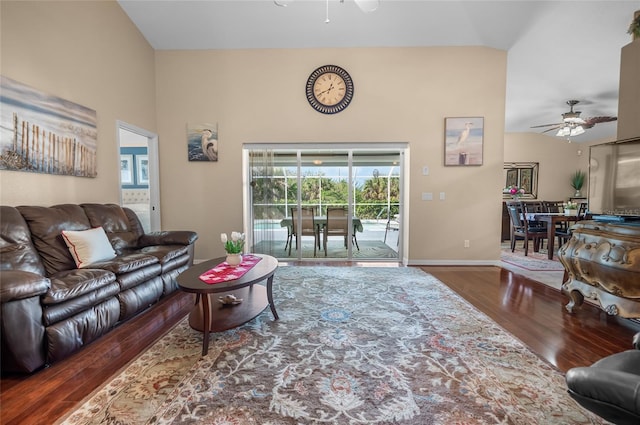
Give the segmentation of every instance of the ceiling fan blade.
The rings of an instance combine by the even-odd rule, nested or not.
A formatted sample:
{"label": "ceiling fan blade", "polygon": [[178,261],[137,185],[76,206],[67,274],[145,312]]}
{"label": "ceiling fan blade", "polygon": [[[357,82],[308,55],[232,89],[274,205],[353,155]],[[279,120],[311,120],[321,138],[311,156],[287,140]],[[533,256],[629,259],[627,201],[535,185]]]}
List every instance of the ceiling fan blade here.
{"label": "ceiling fan blade", "polygon": [[541,132],[541,134],[543,134],[547,132],[554,131],[563,127],[563,125],[555,125],[557,126],[553,127]]}
{"label": "ceiling fan blade", "polygon": [[379,0],[353,0],[356,4],[363,12],[368,13],[373,12],[378,9],[380,3]]}
{"label": "ceiling fan blade", "polygon": [[610,122],[618,120],[617,119],[617,117],[607,116],[599,116],[597,117],[592,117],[587,119],[584,126],[586,128],[590,128],[594,126],[598,123]]}
{"label": "ceiling fan blade", "polygon": [[532,128],[538,128],[552,126],[561,126],[565,124],[563,123],[555,123],[551,124],[540,125],[529,127]]}

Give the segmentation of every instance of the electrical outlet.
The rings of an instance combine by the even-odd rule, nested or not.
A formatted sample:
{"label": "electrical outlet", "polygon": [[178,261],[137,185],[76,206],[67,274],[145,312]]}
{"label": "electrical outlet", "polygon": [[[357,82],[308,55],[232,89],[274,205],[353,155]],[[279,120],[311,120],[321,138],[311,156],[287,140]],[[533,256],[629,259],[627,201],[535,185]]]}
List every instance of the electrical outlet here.
{"label": "electrical outlet", "polygon": [[469,248],[470,246],[470,240],[464,240],[464,248]]}

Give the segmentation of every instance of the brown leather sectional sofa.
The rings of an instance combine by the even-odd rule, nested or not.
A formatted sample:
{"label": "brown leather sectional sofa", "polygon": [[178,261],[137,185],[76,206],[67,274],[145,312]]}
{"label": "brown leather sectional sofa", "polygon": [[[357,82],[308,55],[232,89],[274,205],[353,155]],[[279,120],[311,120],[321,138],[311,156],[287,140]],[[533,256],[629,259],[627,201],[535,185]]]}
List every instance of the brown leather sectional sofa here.
{"label": "brown leather sectional sofa", "polygon": [[[66,204],[49,207],[31,206],[0,206],[0,323],[2,372],[32,372],[48,364],[61,360],[107,332],[119,323],[130,318],[177,289],[175,277],[193,263],[194,249],[197,233],[189,231],[172,231],[145,233],[139,220],[133,211],[114,204]],[[61,235],[62,230],[86,230],[102,226],[117,256],[111,260],[95,263],[79,269]]]}

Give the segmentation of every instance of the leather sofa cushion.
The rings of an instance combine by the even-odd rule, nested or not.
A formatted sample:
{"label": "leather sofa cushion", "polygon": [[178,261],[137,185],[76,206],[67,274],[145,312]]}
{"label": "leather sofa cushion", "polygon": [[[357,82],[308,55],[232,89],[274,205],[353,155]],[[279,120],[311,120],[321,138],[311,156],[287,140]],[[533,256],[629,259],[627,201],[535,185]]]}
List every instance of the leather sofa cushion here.
{"label": "leather sofa cushion", "polygon": [[50,364],[65,358],[85,345],[106,333],[116,324],[120,315],[120,306],[118,300],[113,297],[96,306],[89,308],[66,320],[54,324],[46,328],[47,354],[47,359]]}
{"label": "leather sofa cushion", "polygon": [[75,269],[76,265],[61,234],[62,230],[86,230],[92,227],[82,207],[72,204],[64,204],[50,207],[30,206],[21,206],[17,207],[27,223],[31,232],[33,242],[43,261],[47,276],[51,276],[62,271]]}
{"label": "leather sofa cushion", "polygon": [[188,266],[189,260],[189,255],[183,255],[183,256],[171,259],[172,260],[162,263],[162,274],[164,274],[184,266]]}
{"label": "leather sofa cushion", "polygon": [[116,281],[116,275],[106,270],[94,269],[85,268],[87,269],[75,269],[61,272],[51,277],[51,287],[42,300],[43,305],[51,305],[61,303],[93,292],[101,288],[109,286]]}
{"label": "leather sofa cushion", "polygon": [[44,266],[31,240],[31,236],[29,228],[26,222],[20,213],[16,208],[7,206],[0,206],[0,270],[21,270],[36,273],[44,276],[45,272]]}
{"label": "leather sofa cushion", "polygon": [[128,273],[118,275],[117,281],[120,286],[121,290],[129,289],[153,278],[160,275],[162,271],[162,267],[159,263],[155,263]]}
{"label": "leather sofa cushion", "polygon": [[81,206],[84,210],[93,228],[94,227],[102,226],[106,233],[112,245],[120,256],[124,250],[138,247],[138,240],[141,235],[136,228],[132,226],[129,219],[121,206],[114,204],[82,204]]}
{"label": "leather sofa cushion", "polygon": [[163,285],[161,277],[158,276],[132,288],[120,292],[117,297],[120,302],[120,320],[122,321],[127,319],[155,303],[159,300],[163,292]]}
{"label": "leather sofa cushion", "polygon": [[180,245],[156,245],[152,246],[145,247],[139,250],[142,253],[154,256],[159,260],[162,265],[174,259],[188,254],[188,246]]}
{"label": "leather sofa cushion", "polygon": [[151,265],[159,263],[159,259],[153,256],[141,253],[127,253],[129,254],[122,255],[108,261],[93,263],[90,268],[97,268],[107,270],[118,275],[133,272],[137,270],[143,269]]}
{"label": "leather sofa cushion", "polygon": [[65,320],[89,310],[107,300],[115,298],[120,293],[120,288],[116,281],[108,284],[78,297],[68,299],[58,304],[46,305],[43,311],[43,318],[44,322],[47,327]]}
{"label": "leather sofa cushion", "polygon": [[139,241],[139,245],[143,247],[148,246],[165,244],[182,245],[189,245],[194,243],[198,238],[197,233],[192,231],[179,231],[176,230],[172,231],[164,231],[152,232],[142,235]]}
{"label": "leather sofa cushion", "polygon": [[0,273],[0,302],[4,303],[12,301],[34,297],[38,297],[45,294],[49,289],[51,284],[49,279],[38,274],[20,270],[5,270]]}

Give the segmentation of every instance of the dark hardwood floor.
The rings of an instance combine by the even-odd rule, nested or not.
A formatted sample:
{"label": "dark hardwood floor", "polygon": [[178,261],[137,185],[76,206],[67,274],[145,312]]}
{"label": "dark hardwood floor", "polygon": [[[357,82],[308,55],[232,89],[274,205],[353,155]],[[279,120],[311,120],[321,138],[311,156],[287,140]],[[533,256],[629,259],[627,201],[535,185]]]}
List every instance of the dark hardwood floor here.
{"label": "dark hardwood floor", "polygon": [[[533,351],[563,372],[574,366],[587,365],[607,355],[631,348],[632,337],[640,328],[638,322],[612,317],[591,305],[585,305],[577,313],[569,314],[563,309],[568,299],[557,290],[496,267],[444,267],[420,267],[439,279],[518,338]],[[98,388],[113,375],[134,359],[189,312],[192,305],[192,294],[177,292],[150,310],[126,322],[70,358],[28,376],[3,376],[0,382],[0,423],[5,424],[49,424],[74,409],[75,405]]]}

